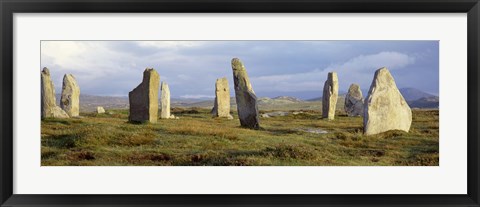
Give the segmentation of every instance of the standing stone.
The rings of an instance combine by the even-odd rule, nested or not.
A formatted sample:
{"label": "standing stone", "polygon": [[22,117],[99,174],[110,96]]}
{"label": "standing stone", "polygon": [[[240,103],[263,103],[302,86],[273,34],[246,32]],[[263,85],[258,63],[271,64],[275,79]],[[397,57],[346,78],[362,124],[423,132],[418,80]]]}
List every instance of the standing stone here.
{"label": "standing stone", "polygon": [[80,90],[78,85],[74,76],[70,74],[65,74],[63,79],[63,83],[61,97],[60,106],[70,117],[74,117],[79,116],[79,104]]}
{"label": "standing stone", "polygon": [[233,73],[234,85],[236,98],[237,110],[240,121],[241,126],[253,129],[259,129],[259,116],[257,102],[257,98],[253,90],[248,77],[247,72],[242,62],[237,58],[233,58],[231,62]]}
{"label": "standing stone", "polygon": [[346,93],[344,108],[348,116],[363,116],[363,112],[364,104],[363,96],[359,85],[355,84],[351,84],[349,88],[347,95]]}
{"label": "standing stone", "polygon": [[162,82],[161,87],[161,117],[162,119],[166,119],[175,118],[175,116],[170,114],[170,92],[168,84],[166,82]]}
{"label": "standing stone", "polygon": [[400,130],[408,132],[410,128],[412,120],[412,113],[410,108],[402,95],[398,89],[392,76],[387,68],[383,67],[376,71],[367,97],[365,100],[364,111],[364,116],[363,120],[364,124],[364,135],[372,135],[391,130]]}
{"label": "standing stone", "polygon": [[336,72],[330,72],[329,71],[327,80],[325,82],[323,90],[322,105],[322,117],[324,118],[328,118],[328,120],[333,120],[335,115],[336,106],[338,95],[338,77]]}
{"label": "standing stone", "polygon": [[234,118],[230,115],[230,94],[228,81],[226,77],[215,80],[216,81],[215,88],[215,99],[214,106],[212,110],[212,116],[217,117],[224,117],[230,119]]}
{"label": "standing stone", "polygon": [[105,109],[103,107],[99,106],[98,108],[97,106],[97,114],[101,114],[105,113]]}
{"label": "standing stone", "polygon": [[130,110],[129,121],[138,122],[143,122],[148,121],[151,123],[156,123],[158,118],[158,93],[160,77],[158,73],[152,68],[146,68],[143,74],[143,82],[130,92],[129,93],[129,98]]}
{"label": "standing stone", "polygon": [[69,118],[68,114],[59,107],[56,104],[55,91],[53,83],[51,80],[49,69],[45,67],[42,71],[41,74],[41,119],[50,117],[59,118]]}

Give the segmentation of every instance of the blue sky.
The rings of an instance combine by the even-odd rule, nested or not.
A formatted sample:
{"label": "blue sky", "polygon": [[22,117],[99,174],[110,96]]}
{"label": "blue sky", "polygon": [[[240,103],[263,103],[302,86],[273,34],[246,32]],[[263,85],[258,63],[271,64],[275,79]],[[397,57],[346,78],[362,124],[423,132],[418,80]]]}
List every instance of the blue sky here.
{"label": "blue sky", "polygon": [[335,71],[339,74],[339,91],[347,91],[350,83],[358,83],[364,92],[369,89],[375,70],[384,66],[389,68],[399,88],[413,87],[435,95],[439,94],[439,41],[41,41],[41,68],[49,67],[56,89],[56,93],[60,93],[63,75],[67,73],[75,76],[83,94],[96,95],[125,96],[141,82],[143,70],[151,66],[159,72],[161,79],[169,84],[172,98],[214,98],[215,79],[223,77],[228,77],[232,95],[234,95],[232,73],[230,62],[233,57],[239,57],[246,67],[254,90],[259,97],[272,97],[286,95],[306,99],[321,96],[324,82],[328,72]]}

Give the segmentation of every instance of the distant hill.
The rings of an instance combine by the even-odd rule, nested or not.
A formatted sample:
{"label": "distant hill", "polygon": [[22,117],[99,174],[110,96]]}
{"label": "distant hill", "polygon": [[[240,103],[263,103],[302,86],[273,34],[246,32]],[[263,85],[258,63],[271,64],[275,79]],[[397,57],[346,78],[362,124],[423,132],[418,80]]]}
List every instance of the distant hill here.
{"label": "distant hill", "polygon": [[[96,110],[96,107],[101,106],[105,108],[106,109],[124,109],[129,107],[129,104],[128,97],[102,96],[89,95],[85,94],[80,94],[80,110],[83,111],[92,111]],[[58,105],[60,104],[61,94],[56,94],[56,100]]]}
{"label": "distant hill", "polygon": [[[260,110],[271,110],[282,109],[282,110],[299,108],[300,109],[309,109],[318,110],[320,107],[321,97],[305,100],[300,99],[292,96],[279,96],[274,98],[264,97],[258,98],[258,105]],[[80,94],[80,105],[81,111],[94,111],[97,106],[101,106],[108,110],[109,109],[128,109],[129,105],[128,97],[99,96]],[[401,88],[400,91],[408,103],[412,108],[438,108],[439,104],[439,97],[433,95],[414,88]],[[187,108],[191,107],[212,108],[214,103],[214,99],[208,98],[199,99],[187,98],[171,98],[171,107],[178,107]],[[345,95],[342,91],[337,102],[339,109],[343,109],[343,104]],[[231,97],[231,107],[235,109],[236,107],[236,102],[235,97]],[[56,94],[57,104],[60,102],[60,94]]]}
{"label": "distant hill", "polygon": [[[318,101],[322,101],[322,97],[315,97],[317,98],[308,99],[305,101],[313,102]],[[340,92],[339,94],[339,98],[345,98],[346,94],[347,93]]]}
{"label": "distant hill", "polygon": [[312,102],[315,101],[322,101],[322,97],[317,97],[315,98],[307,99],[306,101]]}
{"label": "distant hill", "polygon": [[412,108],[438,108],[439,106],[439,97],[435,96],[430,96],[432,97],[424,97],[417,100],[412,101],[408,101],[409,106]]}
{"label": "distant hill", "polygon": [[412,101],[417,100],[423,98],[430,97],[434,96],[434,95],[427,93],[415,88],[402,88],[400,89],[399,89],[401,93],[407,102],[408,101]]}
{"label": "distant hill", "polygon": [[213,98],[212,100],[207,100],[192,102],[183,102],[181,101],[171,102],[171,107],[181,107],[185,108],[192,107],[209,108],[213,107],[214,103],[214,102]]}
{"label": "distant hill", "polygon": [[[261,106],[266,106],[273,105],[271,106],[283,105],[299,103],[306,102],[302,100],[295,97],[287,96],[277,96],[279,97],[272,98],[266,97],[262,97],[258,98],[258,105]],[[175,107],[194,107],[209,108],[213,107],[214,102],[214,98],[210,100],[205,100],[194,102],[184,102],[180,101],[176,102],[172,102],[172,106]],[[231,105],[231,107],[236,107],[236,101],[235,97],[231,97],[230,101]]]}
{"label": "distant hill", "polygon": [[277,96],[279,97],[272,98],[266,97],[262,97],[258,99],[258,104],[261,105],[277,105],[288,104],[304,102],[303,100],[294,97],[286,96]]}
{"label": "distant hill", "polygon": [[[434,95],[427,93],[415,88],[401,88],[399,90],[406,101],[414,101],[422,98],[433,97],[434,97]],[[322,97],[319,97],[315,98],[309,99],[306,101],[321,101],[322,99]],[[363,92],[364,98],[367,96],[368,92],[364,93]],[[344,93],[340,92],[341,95],[345,95],[347,93]]]}
{"label": "distant hill", "polygon": [[294,102],[302,102],[304,101],[300,99],[295,97],[287,96],[278,96],[274,98],[271,99],[278,100],[282,100]]}

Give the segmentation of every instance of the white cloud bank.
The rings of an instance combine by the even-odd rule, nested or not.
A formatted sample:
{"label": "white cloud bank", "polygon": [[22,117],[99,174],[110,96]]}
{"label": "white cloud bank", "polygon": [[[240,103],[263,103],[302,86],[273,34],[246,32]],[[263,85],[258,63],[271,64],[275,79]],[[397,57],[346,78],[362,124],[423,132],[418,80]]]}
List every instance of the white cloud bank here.
{"label": "white cloud bank", "polygon": [[399,52],[388,51],[378,53],[369,55],[361,55],[350,59],[343,63],[332,64],[324,69],[315,69],[309,72],[266,76],[251,77],[253,87],[257,90],[268,91],[281,91],[285,92],[304,91],[320,91],[323,89],[324,81],[326,80],[328,72],[335,71],[339,77],[340,90],[347,91],[350,84],[355,83],[359,84],[364,89],[368,89],[374,75],[374,71],[382,67],[386,67],[392,71],[401,69],[415,63],[415,57],[410,56]]}

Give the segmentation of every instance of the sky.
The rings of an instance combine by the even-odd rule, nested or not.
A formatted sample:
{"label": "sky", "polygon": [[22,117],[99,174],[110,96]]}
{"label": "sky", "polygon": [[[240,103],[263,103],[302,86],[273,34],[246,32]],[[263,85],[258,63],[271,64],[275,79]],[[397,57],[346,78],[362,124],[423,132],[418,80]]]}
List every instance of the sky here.
{"label": "sky", "polygon": [[434,95],[439,94],[439,41],[433,41],[41,41],[41,62],[40,71],[44,66],[49,68],[57,93],[61,92],[62,81],[64,74],[73,74],[78,82],[82,94],[108,96],[125,96],[141,82],[145,68],[154,68],[160,75],[160,80],[168,83],[172,98],[213,98],[215,93],[215,82],[217,78],[228,77],[231,95],[234,96],[231,59],[235,57],[240,58],[246,67],[253,89],[258,97],[292,96],[303,99],[308,99],[322,96],[323,86],[329,72],[334,71],[338,74],[340,92],[346,92],[351,83],[359,84],[363,92],[369,89],[375,70],[385,66],[390,70],[399,88],[416,88]]}

